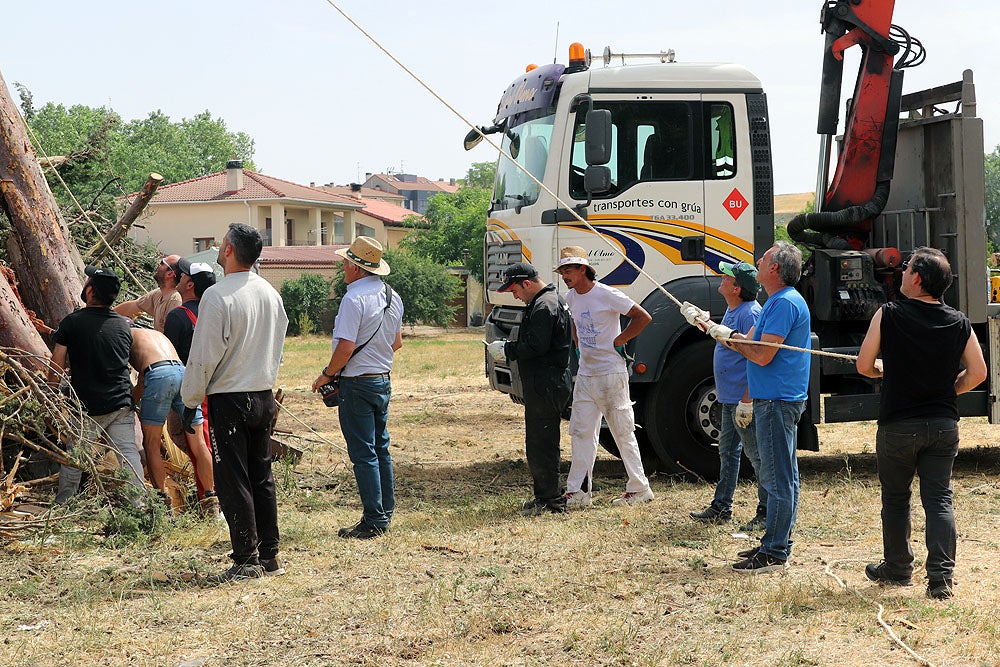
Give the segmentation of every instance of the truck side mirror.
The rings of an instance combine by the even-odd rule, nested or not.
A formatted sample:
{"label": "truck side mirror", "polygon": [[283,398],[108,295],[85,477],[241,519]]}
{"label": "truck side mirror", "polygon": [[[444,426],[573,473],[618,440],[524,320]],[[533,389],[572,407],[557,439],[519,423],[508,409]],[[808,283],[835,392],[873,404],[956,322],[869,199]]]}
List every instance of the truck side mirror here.
{"label": "truck side mirror", "polygon": [[584,188],[588,195],[598,194],[606,192],[611,189],[611,172],[609,167],[598,165],[591,165],[586,168],[584,175]]}
{"label": "truck side mirror", "polygon": [[588,165],[605,165],[611,160],[612,117],[610,111],[605,109],[590,109],[586,115],[586,122],[585,157]]}

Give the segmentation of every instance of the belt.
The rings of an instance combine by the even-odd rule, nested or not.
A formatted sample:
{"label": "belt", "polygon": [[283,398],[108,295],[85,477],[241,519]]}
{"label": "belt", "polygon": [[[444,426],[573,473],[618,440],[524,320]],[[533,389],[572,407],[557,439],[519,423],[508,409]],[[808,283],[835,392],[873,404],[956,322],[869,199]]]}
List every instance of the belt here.
{"label": "belt", "polygon": [[377,377],[385,379],[390,379],[390,372],[384,373],[374,373],[362,374],[354,377]]}
{"label": "belt", "polygon": [[172,360],[171,359],[154,362],[147,366],[143,371],[143,375],[154,369],[164,366],[172,365],[183,366],[183,364],[178,360]]}

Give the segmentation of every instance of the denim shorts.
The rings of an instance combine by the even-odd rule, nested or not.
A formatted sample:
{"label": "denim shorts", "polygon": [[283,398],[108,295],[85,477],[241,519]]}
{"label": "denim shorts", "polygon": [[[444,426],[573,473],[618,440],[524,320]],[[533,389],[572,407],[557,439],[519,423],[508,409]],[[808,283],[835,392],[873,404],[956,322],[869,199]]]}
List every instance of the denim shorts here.
{"label": "denim shorts", "polygon": [[[139,410],[140,422],[144,425],[158,425],[162,426],[165,422],[169,410],[173,408],[181,416],[185,407],[181,398],[180,392],[184,371],[183,365],[162,365],[146,372],[143,378],[144,388]],[[202,424],[201,410],[198,406],[193,424]]]}

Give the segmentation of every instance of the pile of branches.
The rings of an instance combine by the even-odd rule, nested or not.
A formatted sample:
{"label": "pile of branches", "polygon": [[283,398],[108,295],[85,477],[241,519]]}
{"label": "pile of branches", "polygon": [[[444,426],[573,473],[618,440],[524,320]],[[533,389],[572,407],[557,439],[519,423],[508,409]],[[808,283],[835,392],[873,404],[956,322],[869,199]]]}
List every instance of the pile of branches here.
{"label": "pile of branches", "polygon": [[89,473],[89,482],[100,496],[116,495],[123,482],[117,473],[117,460],[110,465],[104,461],[104,455],[110,448],[86,434],[99,432],[65,379],[58,387],[51,386],[33,367],[48,362],[16,348],[0,347],[0,484],[0,536],[11,537],[20,531],[40,527],[50,519],[45,513],[16,513],[11,511],[21,502],[47,504],[48,492],[59,475],[53,474],[34,479],[25,479],[21,467],[34,461],[47,462],[50,469],[60,466],[70,466]]}

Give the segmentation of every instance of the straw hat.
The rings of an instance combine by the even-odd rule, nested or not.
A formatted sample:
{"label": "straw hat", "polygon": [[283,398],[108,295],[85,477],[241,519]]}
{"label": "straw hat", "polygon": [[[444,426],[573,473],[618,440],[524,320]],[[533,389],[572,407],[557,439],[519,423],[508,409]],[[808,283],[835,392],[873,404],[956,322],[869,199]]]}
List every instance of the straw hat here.
{"label": "straw hat", "polygon": [[375,275],[383,276],[390,274],[390,266],[382,259],[383,247],[375,238],[360,236],[354,240],[348,249],[337,249],[334,253]]}
{"label": "straw hat", "polygon": [[558,264],[557,269],[569,264],[573,264],[585,266],[591,266],[587,256],[588,254],[585,248],[578,246],[566,246],[561,249],[560,254],[560,260]]}

